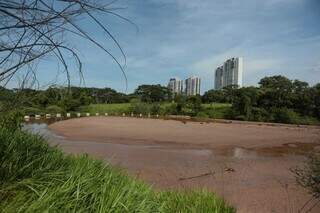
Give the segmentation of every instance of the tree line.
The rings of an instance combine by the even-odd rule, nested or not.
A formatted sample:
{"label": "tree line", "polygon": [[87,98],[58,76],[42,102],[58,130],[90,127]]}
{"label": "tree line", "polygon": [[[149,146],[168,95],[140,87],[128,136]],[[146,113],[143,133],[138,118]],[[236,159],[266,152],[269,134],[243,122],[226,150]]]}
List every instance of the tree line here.
{"label": "tree line", "polygon": [[202,98],[203,102],[224,102],[231,103],[232,107],[229,116],[234,119],[258,121],[266,121],[290,123],[295,123],[302,119],[312,120],[316,119],[320,120],[320,82],[314,86],[310,86],[307,82],[296,80],[291,80],[283,76],[278,75],[276,76],[266,77],[260,80],[258,87],[248,87],[238,88],[235,86],[231,86],[224,88],[221,90],[210,90],[205,93]]}
{"label": "tree line", "polygon": [[224,118],[242,120],[270,122],[297,123],[317,123],[320,119],[320,83],[310,87],[307,82],[296,80],[292,80],[280,75],[262,78],[257,87],[252,86],[239,88],[233,84],[220,90],[210,90],[201,95],[187,97],[183,95],[173,95],[168,88],[160,85],[139,85],[132,94],[125,94],[109,88],[61,87],[50,87],[44,90],[24,89],[7,89],[0,86],[0,109],[11,108],[23,108],[25,113],[51,112],[52,113],[58,112],[77,111],[80,106],[84,106],[92,104],[117,103],[131,103],[139,111],[146,109],[148,105],[152,106],[150,111],[157,112],[160,108],[159,103],[170,103],[165,110],[167,114],[185,115],[205,117],[211,117],[212,112],[203,107],[203,103],[209,104],[220,103],[230,103],[231,107],[224,114]]}

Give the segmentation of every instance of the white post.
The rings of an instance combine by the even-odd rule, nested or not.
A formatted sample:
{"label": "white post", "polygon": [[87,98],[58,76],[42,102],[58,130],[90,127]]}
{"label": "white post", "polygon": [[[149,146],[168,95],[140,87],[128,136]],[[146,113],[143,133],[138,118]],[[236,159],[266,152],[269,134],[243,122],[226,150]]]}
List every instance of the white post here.
{"label": "white post", "polygon": [[86,116],[89,117],[90,115],[90,113],[86,113]]}
{"label": "white post", "polygon": [[157,113],[156,117],[158,118],[159,116]]}
{"label": "white post", "polygon": [[142,116],[141,112],[139,116],[142,117]]}
{"label": "white post", "polygon": [[77,113],[77,117],[81,117],[81,113]]}
{"label": "white post", "polygon": [[71,113],[67,113],[66,115],[69,119],[71,117]]}
{"label": "white post", "polygon": [[99,116],[99,113],[94,114],[97,116]]}
{"label": "white post", "polygon": [[25,117],[24,115],[24,119],[27,123],[30,119],[30,116],[26,115]]}
{"label": "white post", "polygon": [[125,113],[122,113],[122,116],[125,117]]}
{"label": "white post", "polygon": [[108,113],[105,113],[105,116],[108,116]]}
{"label": "white post", "polygon": [[149,112],[148,114],[148,118],[152,117],[151,116]]}
{"label": "white post", "polygon": [[135,114],[131,113],[131,117],[135,116],[133,115]]}
{"label": "white post", "polygon": [[41,115],[35,115],[35,119],[38,120],[41,118]]}
{"label": "white post", "polygon": [[51,114],[47,114],[44,116],[48,119],[51,118]]}
{"label": "white post", "polygon": [[57,118],[61,118],[61,114],[59,113],[57,113],[56,116]]}

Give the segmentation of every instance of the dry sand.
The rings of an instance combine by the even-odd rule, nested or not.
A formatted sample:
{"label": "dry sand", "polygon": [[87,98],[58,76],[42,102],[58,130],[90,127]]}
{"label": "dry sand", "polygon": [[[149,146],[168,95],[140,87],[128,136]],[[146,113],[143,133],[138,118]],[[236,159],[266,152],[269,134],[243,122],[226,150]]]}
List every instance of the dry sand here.
{"label": "dry sand", "polygon": [[[247,124],[229,124],[190,122],[184,123],[180,121],[149,119],[110,117],[90,117],[67,120],[55,123],[49,126],[53,132],[64,137],[64,139],[55,140],[66,152],[77,153],[87,153],[95,157],[101,158],[115,165],[125,169],[131,174],[150,183],[157,188],[205,188],[213,191],[224,198],[240,212],[297,212],[310,197],[305,190],[297,186],[293,175],[289,169],[301,165],[305,159],[305,154],[312,150],[320,150],[320,128],[306,128],[279,126],[270,126]],[[318,205],[310,212],[320,212],[320,205]]]}

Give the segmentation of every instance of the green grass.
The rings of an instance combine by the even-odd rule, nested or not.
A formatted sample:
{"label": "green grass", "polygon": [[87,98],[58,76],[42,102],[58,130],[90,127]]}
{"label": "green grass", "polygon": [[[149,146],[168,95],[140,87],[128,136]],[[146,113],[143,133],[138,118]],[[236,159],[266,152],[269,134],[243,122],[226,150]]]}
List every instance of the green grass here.
{"label": "green grass", "polygon": [[[114,114],[131,113],[130,107],[130,103],[122,103],[120,104],[93,104],[86,106],[84,106],[80,107],[80,111],[84,113],[88,112],[92,114],[97,113],[97,112],[102,114],[105,113]],[[201,110],[209,116],[207,117],[214,118],[225,118],[228,111],[231,107],[231,104],[219,103],[215,103],[211,104],[202,104],[203,110]],[[165,108],[171,105],[171,103],[161,103],[160,107],[163,112]]]}
{"label": "green grass", "polygon": [[80,111],[82,112],[97,113],[107,113],[111,114],[122,113],[129,113],[130,109],[130,103],[122,103],[118,104],[91,104],[87,106],[84,106],[80,107]]}
{"label": "green grass", "polygon": [[206,113],[210,118],[219,119],[223,119],[227,118],[227,116],[232,105],[231,104],[223,103],[214,103],[210,104],[202,104],[203,108],[203,110],[202,111]]}
{"label": "green grass", "polygon": [[128,176],[121,171],[110,166],[99,160],[92,159],[86,155],[73,156],[64,154],[58,149],[53,147],[49,147],[44,139],[39,136],[19,131],[10,131],[4,128],[0,128],[0,208],[2,212],[122,212],[235,212],[233,208],[226,206],[223,200],[219,199],[212,193],[200,191],[194,192],[155,191],[149,186]]}

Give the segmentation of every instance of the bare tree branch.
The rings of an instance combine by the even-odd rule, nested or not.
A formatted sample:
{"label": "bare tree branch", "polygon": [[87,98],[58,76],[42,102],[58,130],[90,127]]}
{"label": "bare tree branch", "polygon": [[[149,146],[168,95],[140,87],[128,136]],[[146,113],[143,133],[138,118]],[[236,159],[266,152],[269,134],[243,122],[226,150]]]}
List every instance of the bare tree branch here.
{"label": "bare tree branch", "polygon": [[[70,56],[74,58],[81,82],[83,78],[82,63],[77,51],[65,42],[63,38],[68,34],[76,36],[87,40],[110,56],[120,69],[124,77],[127,91],[127,78],[124,69],[126,62],[126,56],[120,44],[103,22],[98,19],[95,14],[109,14],[127,22],[133,25],[138,29],[135,24],[128,19],[115,12],[116,9],[123,9],[111,7],[117,0],[108,1],[110,2],[91,0],[11,0],[13,1],[0,0],[0,83],[6,83],[12,79],[19,71],[27,70],[25,77],[30,79],[30,73],[36,79],[37,73],[36,68],[31,63],[39,62],[45,58],[55,58],[62,67],[69,85],[71,84],[70,79],[71,79],[69,67],[70,63],[66,58]],[[106,34],[106,40],[110,39],[120,51],[124,61],[123,66],[119,61],[104,45],[104,43],[97,41],[93,36],[86,32],[78,23],[82,18],[87,18]]]}

